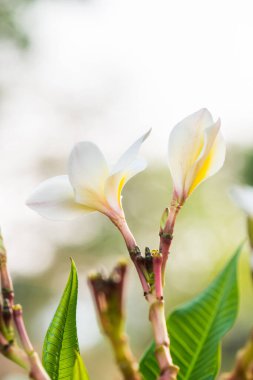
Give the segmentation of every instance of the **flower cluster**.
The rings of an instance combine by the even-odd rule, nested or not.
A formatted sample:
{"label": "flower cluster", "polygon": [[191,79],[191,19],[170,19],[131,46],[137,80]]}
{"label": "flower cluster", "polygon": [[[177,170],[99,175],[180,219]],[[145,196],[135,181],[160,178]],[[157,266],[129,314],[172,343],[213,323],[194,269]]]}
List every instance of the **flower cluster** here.
{"label": "flower cluster", "polygon": [[[91,142],[81,142],[75,145],[70,155],[68,163],[68,174],[54,177],[41,183],[27,201],[28,205],[44,217],[54,220],[67,220],[72,219],[82,214],[98,211],[106,215],[114,222],[124,217],[122,205],[122,190],[129,179],[146,168],[146,161],[138,155],[142,144],[149,135],[150,130],[129,147],[119,159],[116,164],[110,167],[100,149]],[[168,152],[170,169],[174,187],[173,198],[181,205],[201,182],[217,172],[222,167],[225,156],[225,144],[220,131],[220,120],[214,122],[210,112],[204,108],[182,120],[175,126],[170,135]]]}
{"label": "flower cluster", "polygon": [[[168,152],[168,160],[173,183],[173,189],[172,198],[168,208],[163,213],[160,225],[160,244],[159,249],[150,249],[146,247],[143,255],[127,224],[122,204],[122,190],[129,179],[146,168],[146,161],[138,154],[142,144],[150,134],[150,130],[132,144],[112,167],[108,164],[103,154],[97,146],[90,142],[81,142],[75,145],[69,157],[67,174],[48,179],[39,185],[27,202],[29,206],[43,216],[55,220],[68,220],[80,215],[97,211],[107,216],[118,228],[124,239],[131,258],[136,268],[143,289],[144,295],[149,304],[149,319],[153,328],[155,344],[155,352],[160,371],[159,380],[176,380],[179,367],[173,363],[173,359],[170,352],[170,341],[165,322],[163,294],[165,269],[171,245],[176,217],[181,207],[198,185],[218,171],[224,163],[226,147],[220,129],[220,120],[214,121],[209,111],[205,109],[201,109],[184,119],[174,127],[169,137]],[[124,314],[122,306],[123,290],[126,269],[125,265],[118,265],[109,277],[100,273],[90,276],[89,280],[102,328],[104,332],[110,339],[116,353],[116,358],[125,379],[139,380],[140,376],[136,363],[131,352],[126,345],[126,338],[123,330],[124,322]]]}

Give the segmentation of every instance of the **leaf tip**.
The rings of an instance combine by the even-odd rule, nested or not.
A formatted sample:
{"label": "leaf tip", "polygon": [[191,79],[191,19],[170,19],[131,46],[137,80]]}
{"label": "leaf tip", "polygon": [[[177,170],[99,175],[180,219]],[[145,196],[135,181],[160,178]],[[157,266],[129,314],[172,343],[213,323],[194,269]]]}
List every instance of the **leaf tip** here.
{"label": "leaf tip", "polygon": [[73,258],[72,257],[68,258],[70,259],[71,266],[71,270],[76,272],[77,270],[75,262]]}

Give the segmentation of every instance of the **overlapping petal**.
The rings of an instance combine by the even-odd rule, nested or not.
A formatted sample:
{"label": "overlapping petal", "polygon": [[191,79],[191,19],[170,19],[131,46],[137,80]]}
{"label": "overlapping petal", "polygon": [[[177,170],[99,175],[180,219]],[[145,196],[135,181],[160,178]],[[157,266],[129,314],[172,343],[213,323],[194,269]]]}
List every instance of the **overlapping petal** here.
{"label": "overlapping petal", "polygon": [[72,187],[69,181],[68,176],[62,175],[51,178],[43,182],[38,186],[30,197],[27,201],[27,205],[32,209],[37,212],[42,216],[49,219],[54,220],[70,220],[84,213],[89,213],[95,210],[82,205],[77,203],[74,198],[74,192]]}
{"label": "overlapping petal", "polygon": [[124,217],[124,213],[121,205],[121,192],[123,187],[128,180],[146,167],[146,162],[138,156],[142,142],[146,139],[150,132],[149,131],[135,142],[120,158],[110,172],[103,154],[97,146],[90,142],[81,142],[75,145],[70,155],[68,165],[68,176],[58,176],[43,182],[38,187],[29,199],[26,204],[43,216],[55,220],[67,220],[84,213],[95,211],[100,211],[115,220],[116,216]]}
{"label": "overlapping petal", "polygon": [[183,202],[202,181],[214,174],[220,169],[224,162],[225,156],[225,144],[222,136],[220,132],[220,119],[215,124],[209,111],[205,109],[201,110],[187,117],[174,127],[170,136],[169,143],[169,164],[174,186],[174,190],[179,202]]}
{"label": "overlapping petal", "polygon": [[140,150],[142,144],[147,138],[151,132],[151,129],[150,129],[132,144],[124,153],[119,159],[116,164],[112,167],[111,174],[112,175],[119,172],[126,171],[129,167],[133,167],[133,165],[134,161],[138,159],[139,150]]}
{"label": "overlapping petal", "polygon": [[151,129],[142,136],[130,146],[127,150],[120,158],[117,162],[112,168],[111,175],[107,179],[105,185],[105,194],[106,198],[111,206],[116,210],[122,208],[121,199],[122,198],[121,193],[123,188],[127,181],[137,174],[145,169],[147,165],[146,161],[141,157],[138,156],[142,144],[149,135],[151,131]]}
{"label": "overlapping petal", "polygon": [[94,143],[86,141],[88,142],[81,142],[76,144],[73,149],[70,155],[68,165],[68,173],[70,181],[73,187],[77,193],[81,193],[83,189],[91,189],[97,192],[103,191],[105,181],[109,174],[108,166],[105,158],[103,154],[97,146]]}
{"label": "overlapping petal", "polygon": [[188,183],[186,180],[185,189],[186,193],[190,195],[194,190],[200,183],[220,170],[224,163],[225,157],[225,142],[223,137],[220,131],[220,119],[214,125],[210,127],[205,130],[205,135],[204,139],[205,143],[199,158],[193,166],[192,175],[189,175]]}
{"label": "overlapping petal", "polygon": [[75,200],[85,206],[97,209],[101,212],[104,208],[105,201],[104,196],[104,190],[105,182],[109,174],[109,169],[105,157],[98,147],[94,143],[86,141],[88,142],[81,142],[75,145],[70,155],[68,163],[68,173],[70,181],[75,193]]}

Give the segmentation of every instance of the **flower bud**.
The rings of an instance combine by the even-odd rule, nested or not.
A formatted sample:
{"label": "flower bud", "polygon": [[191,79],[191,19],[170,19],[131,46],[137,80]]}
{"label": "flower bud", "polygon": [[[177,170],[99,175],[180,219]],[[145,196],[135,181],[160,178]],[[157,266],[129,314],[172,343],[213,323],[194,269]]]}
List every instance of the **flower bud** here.
{"label": "flower bud", "polygon": [[200,183],[220,170],[224,163],[226,150],[225,143],[220,131],[220,118],[215,123],[209,111],[204,108],[187,117],[175,126],[170,135],[169,140],[169,165],[173,181],[174,189],[174,199],[182,204]]}

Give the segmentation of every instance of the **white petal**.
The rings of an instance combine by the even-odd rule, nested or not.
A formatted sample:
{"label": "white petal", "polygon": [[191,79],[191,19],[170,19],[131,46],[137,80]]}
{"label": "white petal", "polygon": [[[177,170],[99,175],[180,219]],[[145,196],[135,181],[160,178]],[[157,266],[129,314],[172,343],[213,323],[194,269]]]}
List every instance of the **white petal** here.
{"label": "white petal", "polygon": [[247,186],[235,186],[231,189],[230,193],[233,199],[237,204],[245,213],[251,217],[253,217],[253,187]]}
{"label": "white petal", "polygon": [[[215,174],[220,170],[224,163],[226,154],[226,144],[223,136],[220,130],[219,131],[216,138],[212,148],[213,152],[212,157],[212,162],[209,169],[208,174],[207,172],[208,176],[209,177]],[[217,123],[221,122],[220,121],[219,119]]]}
{"label": "white petal", "polygon": [[107,207],[107,202],[104,193],[104,189],[99,192],[96,191],[90,188],[86,188],[76,191],[75,192],[75,201],[86,207],[102,212],[104,212]]}
{"label": "white petal", "polygon": [[199,157],[191,168],[189,168],[185,181],[184,188],[185,193],[188,195],[203,181],[216,173],[223,166],[225,158],[226,147],[225,142],[222,135],[220,131],[220,119],[218,119],[216,123],[210,127],[205,130],[204,137],[204,145]]}
{"label": "white petal", "polygon": [[140,172],[146,169],[147,165],[147,164],[146,160],[142,157],[138,157],[128,165],[126,169],[121,172],[125,177],[125,183],[134,176]]}
{"label": "white petal", "polygon": [[170,135],[169,142],[169,166],[173,180],[174,186],[179,193],[183,193],[183,187],[186,175],[189,169],[198,158],[204,146],[204,130],[213,124],[213,120],[209,111],[205,109],[202,109],[190,115],[184,119],[174,127]]}
{"label": "white petal", "polygon": [[121,193],[124,186],[128,180],[138,173],[144,170],[147,166],[146,161],[142,158],[138,156],[139,151],[142,144],[149,135],[151,131],[151,129],[142,136],[134,143],[127,150],[120,158],[116,164],[112,169],[112,173],[108,178],[105,185],[105,196],[108,202],[114,210],[120,210],[122,206],[121,203]]}
{"label": "white petal", "polygon": [[128,167],[126,171],[119,172],[112,175],[107,179],[105,186],[105,195],[108,202],[114,210],[118,210],[122,207],[121,202],[121,197],[122,199],[121,193],[124,186],[128,180],[138,173],[142,171],[146,168],[147,164],[145,160],[140,157],[134,160]]}
{"label": "white petal", "polygon": [[85,207],[75,202],[74,197],[74,191],[69,181],[68,176],[64,175],[61,176],[53,177],[41,183],[27,201],[27,205],[32,209],[37,212],[42,216],[54,220],[70,220],[84,213],[88,213],[94,211],[94,210]]}
{"label": "white petal", "polygon": [[126,182],[126,178],[121,174],[123,173],[115,173],[107,179],[105,187],[105,194],[107,201],[112,208],[116,211],[120,211],[122,207],[121,202],[121,192]]}
{"label": "white petal", "polygon": [[108,167],[104,156],[98,147],[94,144],[90,142],[81,142],[76,144],[72,151],[70,155],[68,166],[68,172],[71,183],[77,194],[81,194],[83,190],[88,189],[94,190],[98,193],[103,192],[104,186],[105,181],[109,174]]}
{"label": "white petal", "polygon": [[137,157],[142,144],[144,142],[151,132],[151,129],[147,132],[131,145],[126,151],[119,159],[112,169],[111,174],[114,174],[118,172],[127,170],[128,167],[132,165],[133,161],[135,161]]}

